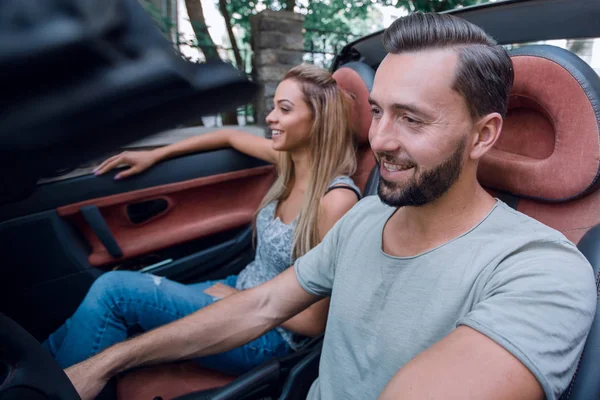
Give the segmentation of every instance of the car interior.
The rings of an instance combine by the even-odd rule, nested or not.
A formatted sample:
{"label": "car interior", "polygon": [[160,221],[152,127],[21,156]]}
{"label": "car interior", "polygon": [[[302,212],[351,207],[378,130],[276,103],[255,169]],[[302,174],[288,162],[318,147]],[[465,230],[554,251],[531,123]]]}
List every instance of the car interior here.
{"label": "car interior", "polygon": [[[122,181],[113,181],[113,173],[98,177],[88,173],[72,178],[39,183],[42,178],[73,169],[141,137],[168,128],[200,111],[208,114],[234,100],[241,105],[253,95],[255,87],[227,64],[187,65],[167,50],[169,43],[158,34],[134,0],[108,2],[96,9],[85,1],[72,1],[78,6],[68,11],[48,6],[47,13],[57,18],[37,22],[46,47],[27,47],[27,58],[19,51],[0,55],[0,79],[22,81],[35,71],[26,68],[36,56],[56,60],[47,68],[57,80],[27,93],[38,102],[17,94],[9,112],[0,116],[0,163],[4,166],[0,181],[6,189],[0,196],[0,241],[5,276],[0,282],[0,341],[11,345],[0,347],[0,399],[79,399],[65,375],[39,344],[71,315],[97,277],[109,270],[134,270],[188,283],[221,278],[240,271],[253,257],[252,228],[253,215],[275,176],[274,166],[229,149],[192,154],[162,162],[145,173]],[[600,38],[600,3],[592,0],[508,0],[450,11],[482,27],[502,45],[509,45],[516,76],[501,137],[479,165],[479,180],[486,189],[510,206],[558,230],[577,245],[593,266],[600,293],[600,76],[584,61],[572,52],[556,46],[531,42],[564,39]],[[228,376],[185,362],[143,367],[120,375],[111,381],[102,399],[304,399],[317,374],[322,337],[316,337],[296,353],[270,361],[239,377]],[[385,55],[380,31],[344,46],[333,62],[334,79],[354,97],[353,117],[357,131],[359,169],[353,178],[365,196],[377,193],[378,172],[367,140],[371,114],[367,99],[378,66]],[[597,313],[575,375],[562,400],[600,399],[600,319]],[[51,35],[53,23],[68,23],[71,28]],[[124,110],[120,115],[105,113],[115,101]],[[71,76],[64,71],[92,69],[94,73]],[[101,35],[113,48],[92,45]],[[149,75],[131,73],[145,64]],[[113,83],[110,91],[98,86],[99,81]],[[71,61],[69,54],[84,54],[78,63]],[[47,106],[49,111],[37,117],[36,109]],[[23,35],[23,26],[17,26],[12,34]],[[132,101],[139,96],[158,100]],[[184,100],[189,107],[177,107]]]}

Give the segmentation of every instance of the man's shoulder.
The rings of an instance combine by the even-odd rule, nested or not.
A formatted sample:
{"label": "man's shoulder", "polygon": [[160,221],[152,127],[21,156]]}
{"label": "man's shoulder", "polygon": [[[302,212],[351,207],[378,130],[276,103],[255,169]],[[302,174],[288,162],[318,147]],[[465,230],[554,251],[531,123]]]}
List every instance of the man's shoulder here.
{"label": "man's shoulder", "polygon": [[[536,275],[548,277],[552,279],[563,279],[563,282],[572,281],[576,286],[581,283],[577,281],[583,278],[587,285],[590,276],[593,280],[592,268],[585,256],[579,251],[576,245],[569,240],[560,232],[526,215],[511,208],[503,203],[498,203],[495,217],[496,229],[504,231],[502,235],[497,238],[497,242],[503,242],[500,246],[505,247],[503,259],[499,264],[499,271],[510,272],[515,275],[527,275],[535,271]],[[512,275],[507,273],[506,277]]]}
{"label": "man's shoulder", "polygon": [[360,209],[360,212],[384,212],[388,211],[393,210],[393,208],[383,203],[380,199],[378,195],[370,195],[364,197],[359,201],[355,207],[357,210]]}
{"label": "man's shoulder", "polygon": [[359,232],[367,232],[380,224],[382,219],[386,219],[394,212],[394,208],[387,206],[380,201],[379,197],[375,195],[365,197],[355,204],[343,217],[339,219],[335,226],[335,231],[338,236],[340,235],[350,239],[357,239],[362,236],[355,234]]}
{"label": "man's shoulder", "polygon": [[492,214],[494,225],[507,235],[513,236],[516,235],[529,241],[538,241],[563,242],[572,244],[561,232],[523,213],[512,208],[503,202],[499,201]]}
{"label": "man's shoulder", "polygon": [[371,195],[363,198],[355,204],[353,208],[345,215],[346,219],[361,222],[367,222],[373,219],[369,218],[379,215],[383,216],[391,213],[395,210],[393,208],[384,204],[377,195]]}

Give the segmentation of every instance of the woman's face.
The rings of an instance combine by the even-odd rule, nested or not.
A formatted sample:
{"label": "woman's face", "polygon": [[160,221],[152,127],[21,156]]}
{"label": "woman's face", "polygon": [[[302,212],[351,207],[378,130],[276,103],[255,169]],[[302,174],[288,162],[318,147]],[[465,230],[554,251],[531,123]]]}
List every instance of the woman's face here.
{"label": "woman's face", "polygon": [[313,121],[313,117],[309,105],[305,102],[303,94],[299,83],[294,80],[288,79],[281,82],[277,87],[274,98],[274,109],[266,116],[266,121],[272,131],[272,148],[279,151],[296,151],[309,148],[310,140],[310,133]]}

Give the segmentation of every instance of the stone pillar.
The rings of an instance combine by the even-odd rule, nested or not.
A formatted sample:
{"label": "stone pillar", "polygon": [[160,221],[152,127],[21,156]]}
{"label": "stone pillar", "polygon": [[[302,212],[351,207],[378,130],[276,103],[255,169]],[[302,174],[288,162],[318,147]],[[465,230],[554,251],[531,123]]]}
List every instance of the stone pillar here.
{"label": "stone pillar", "polygon": [[304,46],[303,30],[304,16],[288,11],[277,11],[265,10],[251,17],[251,44],[253,52],[253,78],[260,86],[256,104],[256,124],[266,126],[265,118],[273,108],[273,99],[276,87],[288,70],[302,62]]}

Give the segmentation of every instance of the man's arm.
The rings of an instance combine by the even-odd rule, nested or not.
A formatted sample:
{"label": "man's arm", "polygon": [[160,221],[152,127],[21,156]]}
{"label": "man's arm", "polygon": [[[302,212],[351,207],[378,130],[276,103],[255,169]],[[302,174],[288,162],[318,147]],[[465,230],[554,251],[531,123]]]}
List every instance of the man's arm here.
{"label": "man's arm", "polygon": [[111,376],[133,367],[205,356],[222,352],[238,347],[258,337],[308,307],[321,298],[306,292],[297,281],[293,267],[289,269],[272,280],[260,286],[234,294],[175,322],[158,328],[135,338],[118,344],[81,363],[69,368],[66,372],[83,399],[93,399]]}
{"label": "man's arm", "polygon": [[550,237],[531,242],[524,241],[523,248],[513,252],[494,268],[486,279],[478,300],[469,312],[457,321],[457,328],[437,343],[416,356],[397,372],[381,395],[381,399],[444,399],[449,398],[472,399],[526,399],[559,398],[571,381],[595,314],[597,298],[597,290],[594,273],[590,265],[574,244],[561,238]]}
{"label": "man's arm", "polygon": [[[356,194],[352,191],[343,189],[345,190],[333,190],[326,194],[321,201],[321,209],[318,223],[319,239],[322,241],[326,235],[333,227],[357,202]],[[330,298],[326,298],[314,304],[305,310],[281,325],[284,328],[298,334],[313,337],[323,333],[326,325],[330,302]]]}
{"label": "man's arm", "polygon": [[380,400],[454,399],[521,400],[544,399],[544,392],[533,374],[516,358],[509,352],[486,336],[471,328],[464,326],[460,326],[443,339],[418,355],[396,373],[379,397]]}
{"label": "man's arm", "polygon": [[[357,202],[357,196],[353,191],[345,190],[333,190],[326,194],[321,201],[321,208],[318,222],[319,236],[320,242],[324,239],[326,235],[334,226]],[[325,330],[329,308],[330,298],[324,298],[280,325],[283,328],[291,331],[297,334],[312,337],[322,334]],[[238,290],[219,283],[205,290],[204,292],[215,297],[222,298],[237,292]]]}

